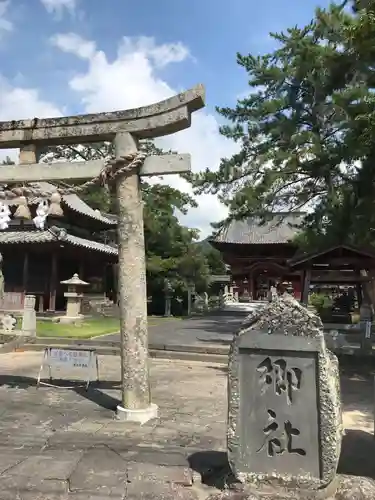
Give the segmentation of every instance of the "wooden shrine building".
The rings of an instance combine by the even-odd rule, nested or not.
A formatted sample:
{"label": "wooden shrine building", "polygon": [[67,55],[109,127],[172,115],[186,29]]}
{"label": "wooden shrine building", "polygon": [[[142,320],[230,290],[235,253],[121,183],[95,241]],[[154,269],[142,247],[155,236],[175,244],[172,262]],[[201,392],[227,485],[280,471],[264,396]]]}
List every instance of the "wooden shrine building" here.
{"label": "wooden shrine building", "polygon": [[329,284],[333,285],[342,283],[358,287],[363,281],[370,281],[361,272],[367,270],[371,273],[375,268],[375,250],[358,248],[345,245],[340,245],[310,254],[301,253],[295,241],[305,213],[275,213],[273,218],[263,223],[259,217],[252,217],[239,221],[232,221],[209,240],[211,244],[222,253],[224,262],[230,266],[234,291],[237,291],[239,296],[249,296],[255,300],[265,298],[270,286],[276,282],[283,281],[290,283],[295,297],[306,302],[310,285]]}
{"label": "wooden shrine building", "polygon": [[[77,194],[67,194],[61,198],[62,217],[51,216],[47,217],[44,229],[37,229],[33,222],[40,199],[36,197],[27,199],[31,215],[31,220],[18,219],[12,216],[8,228],[0,231],[0,251],[3,257],[4,297],[0,306],[2,310],[22,310],[24,294],[34,294],[37,300],[37,311],[62,311],[65,306],[64,292],[67,288],[59,283],[72,277],[74,273],[78,273],[81,279],[88,282],[89,286],[85,288],[85,294],[115,299],[115,270],[118,254],[115,242],[116,217],[102,213],[91,208]],[[46,191],[52,192],[56,190],[50,183],[33,184]],[[14,215],[17,204],[17,199],[4,201]]]}

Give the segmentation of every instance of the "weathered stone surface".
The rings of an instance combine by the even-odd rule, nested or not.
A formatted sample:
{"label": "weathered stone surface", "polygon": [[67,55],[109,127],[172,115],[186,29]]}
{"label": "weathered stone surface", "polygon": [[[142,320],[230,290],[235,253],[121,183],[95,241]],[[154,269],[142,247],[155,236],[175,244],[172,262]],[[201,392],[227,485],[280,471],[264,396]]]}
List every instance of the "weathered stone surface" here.
{"label": "weathered stone surface", "polygon": [[192,486],[192,477],[191,470],[187,467],[153,465],[155,464],[134,462],[128,464],[128,483],[141,482],[148,480],[158,480],[164,483],[174,484],[184,486]]}
{"label": "weathered stone surface", "polygon": [[340,484],[336,495],[335,500],[373,500],[375,497],[375,481],[371,479],[363,477],[353,476],[342,476],[340,479]]}
{"label": "weathered stone surface", "polygon": [[73,452],[69,452],[62,450],[53,452],[48,452],[43,454],[31,456],[7,470],[6,474],[10,476],[23,476],[27,477],[38,478],[42,481],[47,479],[54,480],[68,480],[82,455],[81,451]]}
{"label": "weathered stone surface", "polygon": [[6,452],[8,453],[0,454],[0,475],[9,469],[10,469],[21,462],[27,458],[28,457],[24,455],[16,452],[11,452],[13,453]]}
{"label": "weathered stone surface", "polygon": [[[1,177],[3,183],[10,183],[19,181],[20,179],[24,182],[39,182],[45,180],[51,181],[71,179],[80,180],[97,177],[103,169],[105,162],[104,160],[89,160],[91,161],[69,163],[67,162],[58,162],[51,164],[41,163],[26,165],[11,165],[3,166],[4,170]],[[191,158],[189,154],[167,154],[165,155],[155,155],[147,157],[141,167],[139,172],[141,176],[147,176],[184,173],[191,170]]]}
{"label": "weathered stone surface", "polygon": [[165,100],[151,105],[128,110],[94,114],[41,119],[36,118],[25,120],[0,122],[0,148],[19,147],[22,143],[32,141],[47,144],[65,144],[70,141],[78,143],[84,140],[93,142],[103,140],[111,140],[118,131],[125,129],[130,132],[138,132],[137,136],[143,138],[160,136],[170,134],[190,127],[191,121],[191,113],[204,107],[204,85],[198,85],[194,88]]}
{"label": "weathered stone surface", "polygon": [[229,361],[228,396],[229,400],[228,423],[228,457],[233,472],[238,479],[253,484],[256,489],[268,487],[299,489],[323,489],[334,480],[340,453],[342,430],[338,366],[336,357],[326,349],[321,320],[289,296],[284,296],[259,311],[255,311],[245,320],[243,328],[235,336],[231,346]]}
{"label": "weathered stone surface", "polygon": [[54,480],[43,480],[38,477],[12,476],[2,475],[0,478],[0,498],[4,498],[3,493],[7,491],[13,493],[13,499],[17,499],[17,496],[23,498],[26,492],[29,492],[35,496],[30,495],[30,498],[38,498],[38,494],[42,498],[54,498],[54,494],[57,497],[66,493],[68,489],[66,481]]}
{"label": "weathered stone surface", "polygon": [[[375,481],[368,478],[356,476],[338,476],[338,487],[335,495],[329,497],[329,500],[373,500],[375,497]],[[292,492],[280,492],[273,495],[250,492],[245,491],[233,491],[229,490],[225,492],[209,496],[206,500],[313,500],[324,497],[317,495],[317,492],[296,491]]]}
{"label": "weathered stone surface", "polygon": [[60,127],[64,128],[70,126],[104,123],[114,121],[128,120],[140,118],[144,118],[155,115],[159,115],[166,112],[174,110],[186,105],[191,113],[204,107],[204,98],[205,90],[202,84],[195,85],[195,87],[164,100],[153,104],[140,107],[117,111],[59,117],[49,118],[37,118],[15,121],[13,120],[0,122],[0,130],[12,130],[19,129],[23,130]]}
{"label": "weathered stone surface", "polygon": [[198,500],[197,496],[193,490],[189,488],[184,488],[180,486],[173,485],[160,481],[156,481],[152,479],[148,479],[141,482],[129,483],[127,486],[127,490],[125,498],[127,500]]}
{"label": "weathered stone surface", "polygon": [[103,494],[124,494],[126,490],[127,474],[127,468],[126,463],[117,453],[105,447],[103,448],[94,449],[87,451],[78,464],[70,478],[70,491],[82,491]]}

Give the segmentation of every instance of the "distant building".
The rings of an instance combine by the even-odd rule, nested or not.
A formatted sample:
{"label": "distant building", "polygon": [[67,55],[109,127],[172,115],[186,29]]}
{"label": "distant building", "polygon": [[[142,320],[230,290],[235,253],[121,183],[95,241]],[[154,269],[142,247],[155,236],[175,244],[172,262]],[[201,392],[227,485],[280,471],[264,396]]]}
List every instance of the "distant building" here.
{"label": "distant building", "polygon": [[305,215],[304,213],[274,213],[274,217],[263,224],[260,218],[255,216],[239,221],[232,221],[220,230],[210,241],[211,245],[222,253],[224,261],[230,267],[234,288],[240,296],[249,294],[253,299],[266,298],[267,292],[274,283],[281,280],[292,283],[294,294],[299,299],[301,295],[301,272],[289,269],[288,261],[297,253],[297,244],[293,241],[299,230],[299,227]]}
{"label": "distant building", "polygon": [[[62,310],[66,304],[63,294],[66,289],[59,281],[71,278],[75,272],[85,281],[89,282],[90,286],[85,288],[85,294],[106,297],[115,299],[116,293],[115,278],[118,253],[115,241],[116,217],[94,210],[75,194],[70,194],[62,197],[63,217],[48,216],[44,230],[37,229],[32,220],[27,220],[12,218],[8,229],[0,231],[0,251],[3,256],[3,271],[5,282],[5,294],[0,309],[17,310],[22,309],[24,294],[34,294],[37,298],[37,308],[40,312]],[[33,218],[40,198],[33,197],[27,200]],[[16,209],[17,199],[4,202],[8,205],[13,213]],[[54,187],[47,183],[37,183],[44,190],[53,191]]]}

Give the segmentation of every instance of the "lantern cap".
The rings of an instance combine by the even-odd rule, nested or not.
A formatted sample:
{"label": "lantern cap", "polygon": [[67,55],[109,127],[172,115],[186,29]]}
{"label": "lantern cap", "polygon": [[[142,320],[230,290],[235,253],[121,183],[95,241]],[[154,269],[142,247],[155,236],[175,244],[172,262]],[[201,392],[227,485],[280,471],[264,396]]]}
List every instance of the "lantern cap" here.
{"label": "lantern cap", "polygon": [[88,285],[90,284],[80,279],[77,273],[75,273],[72,278],[60,282],[61,284],[70,285]]}

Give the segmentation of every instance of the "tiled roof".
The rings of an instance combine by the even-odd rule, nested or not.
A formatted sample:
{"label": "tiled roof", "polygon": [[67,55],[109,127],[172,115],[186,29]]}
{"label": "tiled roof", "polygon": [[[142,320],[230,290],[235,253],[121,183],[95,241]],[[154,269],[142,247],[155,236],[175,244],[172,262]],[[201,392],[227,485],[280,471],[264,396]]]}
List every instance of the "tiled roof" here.
{"label": "tiled roof", "polygon": [[212,240],[213,242],[222,243],[247,244],[277,244],[290,242],[300,230],[296,226],[300,225],[306,215],[302,213],[277,213],[271,220],[267,220],[263,225],[261,222],[261,218],[256,216],[250,217],[244,220],[232,221],[226,226],[222,228]]}
{"label": "tiled roof", "polygon": [[[117,223],[117,219],[115,215],[101,214],[99,210],[95,210],[86,203],[76,194],[70,194],[62,196],[62,202],[68,206],[72,210],[98,221],[108,225],[115,226]],[[53,193],[56,189],[54,185],[47,182],[39,182],[37,183],[30,183],[31,186],[38,188],[49,193]],[[30,197],[27,202],[31,205],[39,203],[40,198],[36,197]],[[17,204],[17,199],[13,199],[6,202],[11,206]]]}
{"label": "tiled roof", "polygon": [[34,230],[30,231],[0,231],[0,245],[5,244],[23,244],[27,243],[32,244],[45,243],[59,241],[70,244],[74,246],[83,247],[93,251],[96,251],[112,255],[118,255],[118,251],[117,248],[98,242],[85,239],[65,232],[63,233],[64,237],[59,237],[59,233],[55,233],[54,231],[47,231]]}
{"label": "tiled roof", "polygon": [[80,197],[75,194],[69,194],[62,197],[63,202],[67,204],[70,209],[97,220],[106,224],[113,225],[115,226],[117,223],[116,217],[105,214],[105,215],[101,214],[100,211],[92,209],[89,205],[84,202]]}

